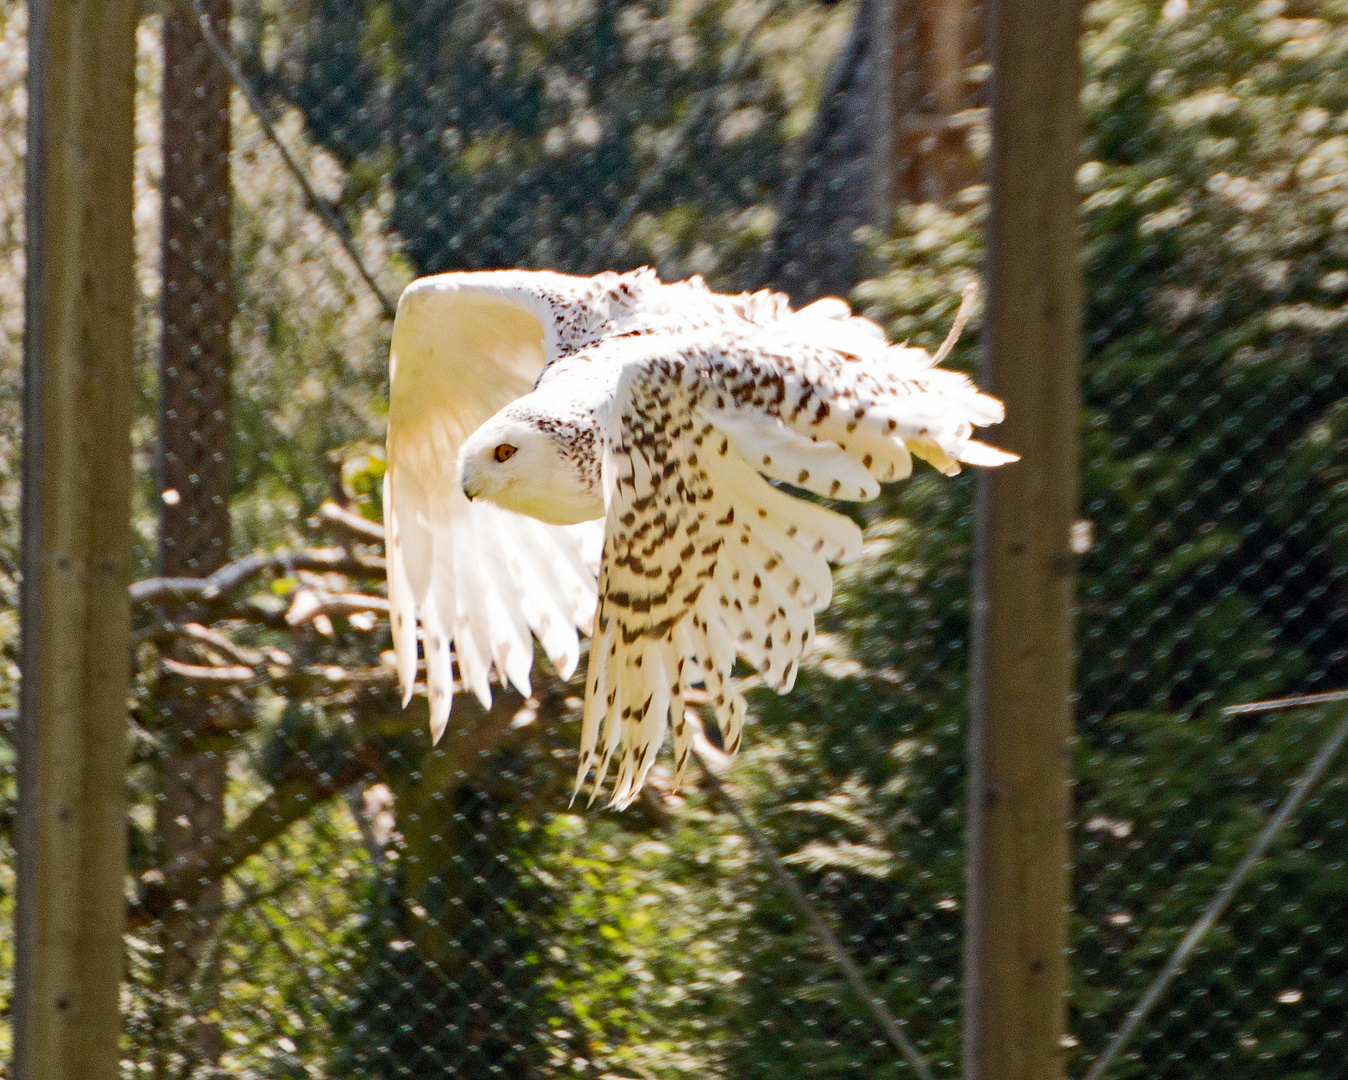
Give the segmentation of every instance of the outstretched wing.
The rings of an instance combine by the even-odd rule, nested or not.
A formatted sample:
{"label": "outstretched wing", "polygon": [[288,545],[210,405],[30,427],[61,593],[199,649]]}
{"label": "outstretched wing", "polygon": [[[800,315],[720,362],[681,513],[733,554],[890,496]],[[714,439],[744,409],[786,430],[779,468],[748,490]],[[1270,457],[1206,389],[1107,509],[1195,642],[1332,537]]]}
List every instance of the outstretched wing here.
{"label": "outstretched wing", "polygon": [[447,723],[453,695],[452,646],[462,682],[488,706],[491,670],[527,694],[533,657],[532,634],[565,678],[579,661],[578,629],[589,631],[595,603],[595,562],[601,523],[555,527],[464,496],[456,478],[458,447],[482,423],[533,386],[546,363],[594,340],[609,319],[616,277],[576,278],[558,274],[509,271],[437,275],[412,282],[399,300],[390,355],[390,402],[384,499],[392,628],[404,704],[411,699],[417,668],[417,616],[422,625],[433,738],[438,740]]}
{"label": "outstretched wing", "polygon": [[731,754],[738,748],[746,707],[730,676],[737,656],[743,656],[778,693],[789,690],[814,636],[814,615],[831,601],[831,562],[845,561],[860,552],[862,532],[849,518],[773,486],[772,479],[836,499],[867,500],[879,493],[879,482],[908,474],[914,452],[949,473],[960,460],[993,465],[1015,457],[970,439],[973,427],[1001,420],[1001,404],[977,391],[965,377],[933,367],[925,352],[890,348],[836,302],[735,340],[710,331],[653,343],[649,355],[626,365],[613,406],[604,464],[607,515],[599,587],[600,601],[591,643],[577,791],[594,770],[596,795],[615,756],[619,761],[612,803],[625,807],[640,789],[669,727],[673,727],[676,767],[681,775],[692,741],[683,717],[685,692],[700,684],[706,691]]}

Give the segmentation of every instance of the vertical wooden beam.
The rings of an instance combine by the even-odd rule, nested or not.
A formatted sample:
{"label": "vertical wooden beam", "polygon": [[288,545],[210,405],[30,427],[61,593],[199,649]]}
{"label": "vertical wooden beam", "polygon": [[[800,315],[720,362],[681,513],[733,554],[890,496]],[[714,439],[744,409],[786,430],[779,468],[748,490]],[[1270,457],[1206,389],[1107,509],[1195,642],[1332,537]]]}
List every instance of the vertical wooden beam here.
{"label": "vertical wooden beam", "polygon": [[[160,470],[164,488],[177,494],[161,502],[160,572],[168,576],[206,576],[227,562],[230,530],[229,498],[233,485],[231,445],[230,334],[232,315],[231,268],[230,77],[206,45],[198,20],[187,0],[178,0],[166,10],[163,33],[164,65],[162,91],[162,335],[160,365]],[[229,40],[230,0],[204,0],[202,6],[220,38]]]}
{"label": "vertical wooden beam", "polygon": [[[200,23],[188,0],[176,0],[164,14],[162,105],[162,331],[160,373],[160,572],[167,576],[206,576],[227,562],[230,530],[229,500],[233,484],[231,441],[231,270],[230,77],[205,42]],[[232,727],[229,699],[188,696],[182,683],[163,678],[156,690],[164,702],[160,720],[168,747],[162,762],[157,824],[161,861],[171,874],[183,874],[185,860],[198,858],[223,836],[227,758],[218,736]],[[193,909],[218,909],[222,890],[218,881],[202,892],[192,909],[170,912],[161,923],[164,984],[181,1005],[216,917]],[[196,1027],[199,1060],[213,1063],[221,1053],[219,1025],[204,1021]],[[202,7],[221,39],[229,40],[230,0],[204,0]],[[157,1076],[167,1066],[162,1054],[156,1060]]]}
{"label": "vertical wooden beam", "polygon": [[965,1075],[968,1080],[1052,1080],[1060,1076],[1066,987],[1070,730],[1072,715],[1072,563],[1068,537],[1076,508],[1080,300],[1075,176],[1079,150],[1079,1],[1075,0],[993,0],[987,10],[987,36],[993,63],[986,317],[984,322],[985,384],[1006,403],[1007,421],[997,432],[997,443],[1023,455],[1020,462],[980,476],[974,622],[969,862],[965,988]]}
{"label": "vertical wooden beam", "polygon": [[869,40],[867,62],[869,73],[869,159],[867,167],[870,178],[870,204],[866,211],[871,224],[882,231],[888,230],[894,211],[896,195],[896,171],[894,159],[897,145],[897,133],[894,119],[900,110],[896,102],[903,89],[899,81],[902,67],[902,50],[895,51],[899,44],[898,27],[904,5],[903,0],[871,0],[870,6],[863,6],[859,17],[867,19]]}
{"label": "vertical wooden beam", "polygon": [[18,869],[15,990],[15,1076],[20,1080],[113,1080],[118,1075],[119,991],[123,962],[130,547],[129,515],[134,303],[132,192],[136,0],[31,0],[29,36],[23,526],[22,665],[17,842]]}

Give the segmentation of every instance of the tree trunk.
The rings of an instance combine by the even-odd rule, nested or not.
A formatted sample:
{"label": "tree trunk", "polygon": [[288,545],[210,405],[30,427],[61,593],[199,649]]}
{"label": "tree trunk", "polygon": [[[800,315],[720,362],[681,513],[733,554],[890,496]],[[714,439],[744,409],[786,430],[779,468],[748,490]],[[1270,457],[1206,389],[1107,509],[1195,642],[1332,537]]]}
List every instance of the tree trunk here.
{"label": "tree trunk", "polygon": [[1000,0],[988,9],[988,36],[994,52],[987,241],[987,299],[982,336],[985,371],[979,383],[1006,402],[1006,421],[997,431],[997,442],[1023,459],[979,476],[971,674],[969,819],[964,1032],[965,1080],[1058,1080],[1062,1075],[1067,982],[1071,736],[1073,716],[1073,523],[1077,507],[1081,302],[1076,173],[1079,155],[1080,9],[1075,0]]}

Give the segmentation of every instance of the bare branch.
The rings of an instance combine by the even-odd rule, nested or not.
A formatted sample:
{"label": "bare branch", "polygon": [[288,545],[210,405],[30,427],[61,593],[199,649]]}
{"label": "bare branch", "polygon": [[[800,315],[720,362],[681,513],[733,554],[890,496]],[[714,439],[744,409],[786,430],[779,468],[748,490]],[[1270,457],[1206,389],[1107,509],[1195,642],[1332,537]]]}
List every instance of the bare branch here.
{"label": "bare branch", "polygon": [[350,812],[357,825],[371,861],[378,867],[383,867],[387,861],[387,845],[382,841],[377,833],[375,824],[365,806],[364,785],[359,783],[346,790],[345,797]]}
{"label": "bare branch", "polygon": [[253,649],[237,644],[224,634],[194,622],[189,622],[177,628],[177,632],[188,639],[208,647],[246,667],[255,668],[265,663],[268,658],[262,651]]}
{"label": "bare branch", "polygon": [[[340,767],[331,773],[308,769],[296,759],[292,766],[304,772],[281,778],[267,797],[221,839],[181,855],[167,866],[148,871],[141,878],[137,897],[128,909],[128,929],[140,928],[159,919],[176,906],[192,907],[206,888],[265,847],[324,802],[379,770],[379,752],[369,744],[361,744],[346,753]],[[443,755],[434,757],[433,780],[449,790],[466,781],[486,754],[497,746],[511,729],[511,722],[522,704],[518,694],[504,691],[496,695],[492,708],[484,712],[470,699],[455,709],[465,723],[442,742]],[[427,723],[425,700],[411,705],[398,722],[422,728]]]}
{"label": "bare branch", "polygon": [[359,542],[383,544],[385,539],[384,529],[379,525],[367,519],[358,513],[330,501],[324,503],[319,509],[319,524],[333,528],[336,532],[342,532]]}
{"label": "bare branch", "polygon": [[381,556],[356,555],[341,547],[247,555],[226,565],[205,578],[161,577],[147,579],[131,584],[129,591],[132,604],[203,602],[215,601],[247,581],[267,572],[293,573],[300,570],[341,573],[378,579],[386,576],[386,562]]}
{"label": "bare branch", "polygon": [[397,671],[382,665],[357,669],[346,668],[338,665],[313,665],[298,670],[269,672],[269,682],[293,697],[302,697],[318,693],[330,693],[346,689],[391,687],[397,684]]}
{"label": "bare branch", "polygon": [[128,910],[127,929],[142,927],[162,917],[178,904],[192,906],[203,891],[235,866],[240,864],[340,790],[354,783],[370,769],[353,754],[335,776],[326,773],[284,780],[233,829],[217,844],[179,856],[168,868],[149,871],[142,875],[138,897]]}
{"label": "bare branch", "polygon": [[241,665],[221,667],[189,664],[166,657],[161,659],[161,666],[170,674],[197,684],[208,692],[212,690],[220,692],[233,686],[251,680],[257,676],[253,668]]}
{"label": "bare branch", "polygon": [[363,612],[374,612],[388,613],[390,609],[389,601],[385,598],[353,593],[331,594],[312,589],[299,589],[294,595],[291,606],[285,617],[287,623],[293,627],[311,621],[319,615],[346,615]]}

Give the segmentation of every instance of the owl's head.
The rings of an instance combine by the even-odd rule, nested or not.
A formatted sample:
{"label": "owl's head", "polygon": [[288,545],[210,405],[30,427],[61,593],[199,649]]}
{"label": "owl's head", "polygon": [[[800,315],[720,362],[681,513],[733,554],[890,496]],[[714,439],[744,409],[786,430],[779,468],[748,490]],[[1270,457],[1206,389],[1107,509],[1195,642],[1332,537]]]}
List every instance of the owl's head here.
{"label": "owl's head", "polygon": [[591,466],[596,460],[593,431],[588,427],[535,412],[523,398],[502,410],[481,426],[461,446],[458,462],[459,483],[469,499],[484,499],[551,524],[572,524],[604,516],[603,493]]}

